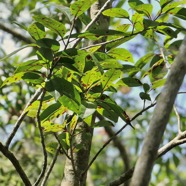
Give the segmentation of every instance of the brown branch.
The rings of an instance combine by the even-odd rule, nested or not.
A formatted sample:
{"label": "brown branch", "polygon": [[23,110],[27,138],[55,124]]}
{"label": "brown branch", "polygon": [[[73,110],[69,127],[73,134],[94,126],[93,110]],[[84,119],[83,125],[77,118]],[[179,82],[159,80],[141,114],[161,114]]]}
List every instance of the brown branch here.
{"label": "brown branch", "polygon": [[15,30],[8,27],[0,23],[0,29],[4,31],[5,32],[9,33],[10,34],[14,37],[22,41],[23,41],[28,44],[32,43],[32,40],[24,36],[24,35],[17,32]]}
{"label": "brown branch", "polygon": [[26,174],[19,163],[19,162],[16,158],[13,153],[9,151],[7,147],[5,146],[0,142],[0,150],[3,154],[6,157],[10,160],[17,172],[25,185],[30,186],[32,185],[29,180]]}
{"label": "brown branch", "polygon": [[40,137],[42,148],[44,158],[43,162],[43,166],[41,172],[36,181],[34,184],[34,186],[40,185],[39,184],[40,182],[45,173],[47,166],[47,152],[45,146],[45,141],[43,131],[41,125],[40,114],[42,106],[42,104],[44,97],[46,93],[46,90],[44,89],[42,89],[42,93],[40,98],[40,102],[37,112],[37,117],[36,115],[38,127],[39,129]]}
{"label": "brown branch", "polygon": [[6,142],[6,148],[9,148],[9,146],[12,140],[16,134],[16,133],[25,117],[27,115],[28,111],[25,110],[28,108],[36,99],[37,101],[37,99],[41,93],[41,89],[39,88],[31,98],[28,102],[21,114],[16,122],[13,130],[9,136]]}

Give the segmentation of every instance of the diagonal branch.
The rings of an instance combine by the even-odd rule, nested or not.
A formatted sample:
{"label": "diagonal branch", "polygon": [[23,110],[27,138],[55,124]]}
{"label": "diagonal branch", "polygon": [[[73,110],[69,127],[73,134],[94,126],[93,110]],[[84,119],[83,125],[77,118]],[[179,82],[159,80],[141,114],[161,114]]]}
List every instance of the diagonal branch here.
{"label": "diagonal branch", "polygon": [[171,69],[163,90],[162,91],[157,101],[156,107],[155,107],[152,118],[150,122],[150,126],[146,136],[144,140],[142,151],[140,156],[137,161],[132,179],[131,186],[147,186],[149,183],[154,162],[157,156],[158,149],[160,144],[167,124],[171,113],[174,102],[180,87],[183,81],[183,79],[186,73],[186,37],[185,37],[184,41],[183,41],[178,54],[175,59],[173,64],[171,67]]}
{"label": "diagonal branch", "polygon": [[31,98],[28,102],[21,114],[18,119],[17,122],[16,122],[13,130],[9,136],[6,142],[6,148],[9,148],[9,146],[12,140],[16,134],[16,133],[25,117],[27,115],[28,111],[25,110],[28,108],[36,99],[37,101],[37,99],[40,95],[42,91],[41,90],[43,89],[39,88]]}
{"label": "diagonal branch", "polygon": [[32,40],[24,36],[24,35],[17,32],[15,30],[8,27],[0,23],[0,29],[10,34],[14,37],[22,41],[23,41],[28,44],[32,43]]}
{"label": "diagonal branch", "polygon": [[7,147],[5,146],[0,142],[0,150],[3,154],[3,155],[9,159],[15,168],[20,177],[25,185],[30,186],[32,185],[29,180],[26,174],[19,163],[19,162],[16,158],[13,153],[9,151]]}

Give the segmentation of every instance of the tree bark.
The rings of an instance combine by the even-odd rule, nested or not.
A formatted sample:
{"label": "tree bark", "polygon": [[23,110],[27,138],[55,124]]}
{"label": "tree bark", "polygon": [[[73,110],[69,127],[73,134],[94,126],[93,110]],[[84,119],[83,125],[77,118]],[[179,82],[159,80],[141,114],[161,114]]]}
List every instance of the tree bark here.
{"label": "tree bark", "polygon": [[[64,176],[62,181],[61,186],[85,186],[86,184],[87,172],[87,168],[88,166],[91,147],[93,132],[93,128],[85,123],[83,122],[79,122],[76,129],[78,132],[75,136],[74,141],[76,145],[82,145],[81,149],[79,151],[75,152],[68,152],[68,156],[71,157],[71,160],[67,158],[66,159],[64,171]],[[91,6],[90,11],[90,18],[93,19],[94,17],[107,0],[99,0]],[[101,14],[95,22],[98,26],[102,26],[101,28],[106,29],[108,29],[109,23],[109,19],[104,16]],[[93,44],[95,44],[95,42],[88,42],[88,45]],[[104,47],[101,47],[100,51],[104,51]],[[104,22],[104,26],[103,27],[103,22]],[[94,118],[93,121],[94,123]]]}
{"label": "tree bark", "polygon": [[147,186],[149,183],[154,162],[157,156],[157,152],[160,144],[171,112],[177,93],[178,92],[181,85],[184,77],[186,73],[186,36],[179,50],[179,52],[172,66],[168,77],[163,90],[162,91],[157,101],[157,104],[153,113],[153,116],[151,120],[149,129],[147,134],[144,140],[144,143],[141,154],[138,160],[137,161],[132,179],[130,186]]}

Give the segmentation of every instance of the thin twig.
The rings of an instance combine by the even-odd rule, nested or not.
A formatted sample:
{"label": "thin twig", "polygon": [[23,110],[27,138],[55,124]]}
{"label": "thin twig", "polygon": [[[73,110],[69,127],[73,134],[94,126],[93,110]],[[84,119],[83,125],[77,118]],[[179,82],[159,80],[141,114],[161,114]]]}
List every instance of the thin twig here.
{"label": "thin twig", "polygon": [[174,105],[174,110],[177,118],[178,132],[179,135],[181,132],[181,127],[180,116],[175,106]]}
{"label": "thin twig", "polygon": [[0,150],[3,154],[6,157],[10,160],[16,170],[23,182],[26,186],[30,186],[32,185],[29,180],[26,174],[22,168],[19,162],[16,158],[13,153],[9,151],[7,147],[5,146],[0,142]]}
{"label": "thin twig", "polygon": [[41,90],[43,89],[39,88],[31,98],[28,102],[21,114],[16,122],[12,132],[11,133],[8,138],[5,144],[6,148],[9,148],[9,146],[12,140],[16,134],[16,133],[25,117],[27,115],[28,111],[25,110],[28,108],[36,99],[37,101],[37,99],[40,95],[42,91]]}
{"label": "thin twig", "polygon": [[[122,132],[127,125],[131,126],[131,124],[129,123],[127,123],[122,127],[108,140],[99,150],[92,159],[87,167],[84,171],[82,175],[84,175],[88,170],[93,163],[96,159],[98,156],[109,143],[120,133]],[[157,103],[152,103],[152,104],[145,108],[134,116],[130,121],[132,121],[138,117],[138,116],[142,115],[143,111],[144,112],[155,105]]]}
{"label": "thin twig", "polygon": [[68,159],[72,159],[70,157],[63,147],[63,146],[60,141],[59,138],[55,132],[54,135],[59,144],[61,149],[62,149],[62,151]]}
{"label": "thin twig", "polygon": [[60,151],[61,146],[59,145],[54,156],[52,161],[51,164],[50,164],[48,169],[45,175],[45,176],[42,181],[41,186],[45,186],[46,183],[49,177],[49,175],[50,175],[53,168],[55,164]]}
{"label": "thin twig", "polygon": [[[83,29],[82,33],[87,31],[97,19],[105,9],[107,6],[112,0],[107,0],[105,3],[95,16],[85,28]],[[78,38],[75,42],[72,48],[75,48],[79,42],[80,42],[82,38]]]}
{"label": "thin twig", "polygon": [[[161,157],[175,147],[182,144],[186,143],[186,131],[182,132],[172,140],[168,143],[159,149],[158,152],[157,159]],[[129,180],[132,176],[134,171],[134,167],[133,167],[123,174],[118,178],[110,183],[109,186],[117,186],[123,183],[124,183]]]}
{"label": "thin twig", "polygon": [[46,93],[46,90],[44,89],[43,88],[42,93],[40,98],[40,102],[37,112],[37,117],[36,115],[39,130],[40,134],[42,149],[44,157],[43,166],[43,167],[39,176],[34,184],[34,186],[37,186],[40,182],[45,173],[47,166],[47,152],[45,146],[45,142],[43,132],[41,125],[40,114],[42,106],[42,104],[44,97]]}

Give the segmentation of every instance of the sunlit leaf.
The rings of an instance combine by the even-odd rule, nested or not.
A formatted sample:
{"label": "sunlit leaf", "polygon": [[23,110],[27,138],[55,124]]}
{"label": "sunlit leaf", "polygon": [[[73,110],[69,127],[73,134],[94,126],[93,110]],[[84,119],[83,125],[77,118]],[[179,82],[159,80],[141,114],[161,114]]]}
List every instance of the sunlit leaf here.
{"label": "sunlit leaf", "polygon": [[41,123],[41,126],[44,132],[60,132],[64,130],[66,125],[66,123],[61,124],[57,124],[53,123],[50,121],[45,121]]}
{"label": "sunlit leaf", "polygon": [[165,84],[166,80],[167,79],[158,79],[160,80],[153,81],[152,84],[152,88],[155,89],[159,87],[161,87]]}
{"label": "sunlit leaf", "polygon": [[129,18],[129,15],[127,11],[121,8],[110,8],[112,9],[108,9],[102,12],[103,15],[111,17],[124,18]]}
{"label": "sunlit leaf", "polygon": [[7,85],[17,82],[21,80],[24,74],[24,72],[20,72],[18,73],[17,73],[9,77],[4,80],[2,85],[0,86],[2,87],[6,85]]}
{"label": "sunlit leaf", "polygon": [[133,62],[133,57],[131,53],[127,50],[123,48],[113,48],[115,49],[111,49],[108,53],[108,55],[116,59],[121,60],[128,62]]}
{"label": "sunlit leaf", "polygon": [[28,31],[31,36],[36,40],[44,38],[46,35],[45,29],[43,25],[37,22],[32,23],[28,28]]}
{"label": "sunlit leaf", "polygon": [[110,87],[114,81],[118,80],[121,76],[121,72],[120,70],[110,69],[108,71],[104,73],[101,79],[102,86],[103,90],[104,91]]}
{"label": "sunlit leaf", "polygon": [[71,13],[75,16],[77,17],[84,13],[85,11],[89,9],[91,5],[96,1],[94,0],[88,0],[90,1],[84,0],[79,0],[75,1],[75,2],[71,4],[70,9]]}

